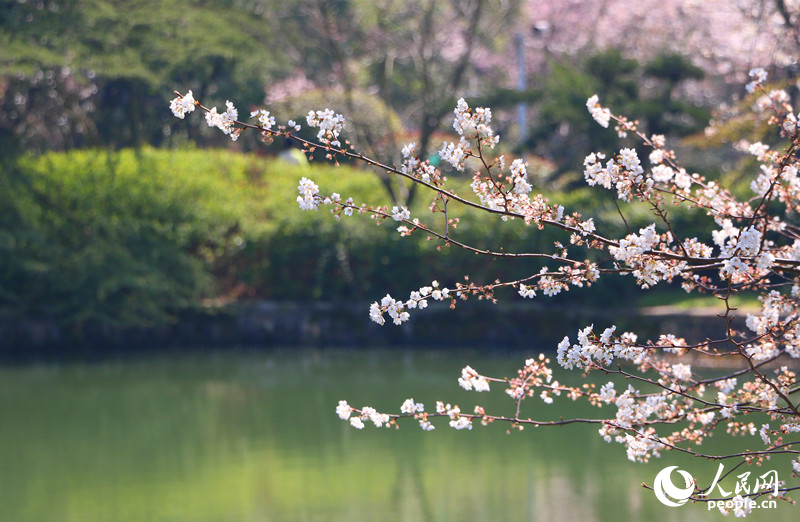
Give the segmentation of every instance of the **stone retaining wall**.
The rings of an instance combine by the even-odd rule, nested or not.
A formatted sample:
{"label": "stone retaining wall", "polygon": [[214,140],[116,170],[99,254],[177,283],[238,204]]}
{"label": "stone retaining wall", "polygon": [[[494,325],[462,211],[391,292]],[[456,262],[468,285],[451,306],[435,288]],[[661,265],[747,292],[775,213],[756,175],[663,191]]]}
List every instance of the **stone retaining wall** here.
{"label": "stone retaining wall", "polygon": [[599,332],[612,324],[617,324],[617,332],[634,331],[641,340],[655,338],[661,333],[674,333],[693,341],[724,336],[724,322],[712,314],[682,313],[676,310],[605,310],[546,305],[539,303],[507,303],[495,305],[481,302],[459,303],[455,310],[450,310],[447,303],[434,303],[423,311],[413,311],[411,320],[400,328],[388,322],[383,327],[372,323],[368,317],[368,306],[332,303],[252,302],[186,315],[168,325],[136,329],[96,328],[64,328],[52,321],[28,319],[0,319],[0,352],[27,350],[102,350],[114,348],[157,348],[175,346],[311,346],[384,347],[393,345],[429,347],[469,347],[498,350],[522,349],[553,350],[566,334],[574,340],[578,329],[590,324]]}

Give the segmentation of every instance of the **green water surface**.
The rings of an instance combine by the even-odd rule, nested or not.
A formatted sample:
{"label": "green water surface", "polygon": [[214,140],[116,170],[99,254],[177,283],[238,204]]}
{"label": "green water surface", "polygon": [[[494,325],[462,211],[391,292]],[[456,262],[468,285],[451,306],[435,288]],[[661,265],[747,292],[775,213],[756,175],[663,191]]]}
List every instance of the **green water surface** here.
{"label": "green water surface", "polygon": [[[436,399],[459,404],[467,412],[477,403],[502,414],[512,414],[514,408],[500,388],[483,395],[459,389],[456,381],[465,363],[488,375],[510,376],[528,354],[494,355],[403,350],[375,351],[292,351],[190,352],[97,363],[37,364],[0,367],[0,521],[93,521],[498,520],[719,520],[724,517],[700,504],[670,508],[660,504],[642,482],[652,483],[658,470],[676,464],[704,482],[712,480],[717,465],[669,453],[644,465],[628,462],[622,445],[605,443],[592,425],[530,429],[509,435],[500,424],[456,432],[439,418],[434,432],[422,432],[412,420],[397,430],[368,427],[358,432],[333,413],[340,398],[357,407],[368,405],[396,413],[404,399],[412,397],[432,408]],[[598,416],[602,411],[557,398],[552,406],[532,399],[524,416]],[[753,514],[755,520],[799,520],[800,508],[781,502],[778,507]],[[779,476],[789,480],[784,462]],[[557,375],[564,380],[581,376]]]}

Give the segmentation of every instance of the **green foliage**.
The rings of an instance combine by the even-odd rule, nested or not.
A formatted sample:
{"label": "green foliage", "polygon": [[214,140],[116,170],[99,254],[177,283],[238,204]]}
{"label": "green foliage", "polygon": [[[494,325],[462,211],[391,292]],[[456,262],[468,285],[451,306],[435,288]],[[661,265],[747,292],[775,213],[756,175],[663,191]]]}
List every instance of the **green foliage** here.
{"label": "green foliage", "polygon": [[[368,172],[326,167],[291,174],[287,167],[280,167],[281,175],[267,174],[258,185],[265,199],[255,201],[250,215],[264,217],[254,220],[252,227],[260,227],[260,232],[250,234],[251,225],[244,225],[245,246],[234,255],[225,279],[244,283],[255,296],[277,299],[376,300],[387,292],[399,297],[435,279],[451,287],[465,275],[480,283],[526,277],[537,272],[545,263],[527,258],[503,259],[480,256],[438,240],[428,240],[427,235],[419,231],[405,239],[395,232],[397,224],[389,218],[379,227],[372,220],[343,217],[339,223],[323,208],[318,212],[299,212],[294,201],[297,177],[308,175],[319,185],[322,193],[340,192],[343,197],[352,196],[357,203],[367,201],[392,206],[380,188],[378,180]],[[460,218],[457,228],[450,230],[451,239],[482,249],[512,252],[553,252],[555,240],[569,246],[569,234],[550,228],[540,230],[519,220],[507,221],[452,203],[448,209],[450,218]],[[570,192],[547,194],[552,200],[564,205],[567,213],[579,210],[586,217],[594,217],[599,227],[624,236],[628,232],[619,216],[613,194],[584,187]],[[556,301],[579,300],[584,303],[597,302],[623,304],[628,297],[639,292],[631,280],[602,279],[599,291],[576,290],[557,297]],[[668,210],[672,222],[677,223],[691,235],[702,237],[703,216],[680,208]],[[429,212],[431,199],[423,193],[411,208],[411,214],[438,230],[443,230],[444,214]],[[634,204],[626,210],[628,225],[634,232],[652,221],[652,209]],[[469,180],[452,179],[448,183],[456,192],[470,197]]]}
{"label": "green foliage", "polygon": [[644,72],[648,76],[661,79],[667,82],[670,86],[674,86],[683,81],[691,79],[703,79],[705,75],[703,70],[694,65],[683,56],[675,53],[666,53],[658,56],[645,65]]}
{"label": "green foliage", "polygon": [[[653,307],[668,306],[683,311],[704,309],[718,311],[720,307],[720,299],[711,295],[705,295],[689,294],[680,290],[673,291],[651,292],[645,294],[637,301],[637,305],[643,307]],[[741,313],[759,310],[761,307],[756,294],[748,293],[743,293],[743,295],[734,295],[729,298],[729,304],[733,307],[737,308]]]}
{"label": "green foliage", "polygon": [[213,289],[207,267],[235,245],[237,222],[229,204],[228,195],[219,189],[223,177],[229,174],[218,168],[209,152],[200,157],[144,151],[138,156],[130,151],[118,153],[86,151],[25,158],[3,169],[0,193],[2,212],[0,256],[0,302],[18,312],[53,318],[70,325],[87,321],[102,324],[140,324],[166,320],[175,311],[194,304]]}
{"label": "green foliage", "polygon": [[[9,2],[0,9],[0,86],[0,133],[12,134],[24,147],[39,150],[105,145],[117,147],[157,144],[164,140],[164,126],[172,122],[164,109],[174,88],[191,89],[208,104],[221,103],[235,93],[240,104],[256,104],[262,102],[264,78],[279,67],[280,58],[266,49],[267,28],[246,9],[238,8],[223,0],[185,2],[176,0],[124,2],[119,0],[55,1],[43,2]],[[201,132],[200,120],[190,124],[194,135]]]}
{"label": "green foliage", "polygon": [[[377,176],[369,171],[325,164],[293,165],[276,160],[222,151],[141,149],[140,153],[88,151],[28,156],[4,167],[0,176],[0,268],[0,310],[10,313],[53,318],[65,324],[136,325],[169,321],[176,313],[199,305],[205,297],[225,301],[241,297],[286,300],[372,301],[388,292],[401,296],[435,279],[451,287],[466,274],[475,282],[520,278],[536,273],[544,263],[531,259],[499,260],[474,254],[417,232],[407,239],[394,232],[397,224],[390,218],[378,227],[374,220],[352,217],[333,218],[325,206],[316,212],[297,209],[297,182],[303,175],[315,180],[323,194],[339,193],[356,201],[392,205]],[[568,234],[486,216],[453,203],[448,209],[450,218],[458,217],[461,223],[450,231],[452,239],[483,249],[514,252],[552,252],[554,240],[569,246]],[[586,188],[550,195],[570,212],[578,209],[615,233],[625,234],[612,194]],[[570,292],[557,299],[602,299],[607,305],[609,293],[622,301],[637,291],[632,283],[601,280],[607,292]],[[411,214],[441,231],[445,215],[429,212],[430,199],[418,197]],[[647,223],[651,212],[642,205],[628,210],[628,225],[635,230]],[[670,215],[673,222],[700,224],[696,216],[675,210]],[[452,186],[458,193],[469,195],[468,180],[453,180]]]}
{"label": "green foliage", "polygon": [[[663,54],[644,64],[623,56],[619,50],[607,49],[573,63],[566,59],[550,64],[550,73],[524,97],[535,101],[532,105],[536,114],[530,119],[534,124],[526,147],[557,164],[556,176],[582,170],[581,163],[586,155],[595,150],[608,152],[619,147],[619,141],[612,131],[600,127],[592,120],[585,107],[586,99],[597,93],[603,106],[611,108],[613,112],[639,121],[641,130],[647,134],[664,134],[668,137],[677,138],[696,132],[708,122],[709,110],[680,99],[675,93],[675,88],[684,81],[702,78],[703,73],[686,58],[675,54]],[[646,83],[645,77],[652,79]]]}
{"label": "green foliage", "polygon": [[[299,177],[306,175],[345,194],[364,199],[382,191],[378,179],[369,172],[323,165],[313,169],[224,151],[164,151],[143,149],[137,153],[129,150],[118,152],[86,151],[29,156],[5,165],[0,173],[0,288],[0,312],[52,318],[64,324],[134,325],[166,322],[179,311],[199,305],[203,298],[230,296],[244,286],[252,297],[299,299],[370,294],[365,288],[387,284],[392,273],[370,280],[390,255],[393,262],[415,262],[415,251],[400,244],[400,239],[366,221],[353,218],[340,225],[326,211],[301,213],[295,201]],[[353,280],[364,265],[367,276]],[[389,252],[377,255],[385,245]]]}

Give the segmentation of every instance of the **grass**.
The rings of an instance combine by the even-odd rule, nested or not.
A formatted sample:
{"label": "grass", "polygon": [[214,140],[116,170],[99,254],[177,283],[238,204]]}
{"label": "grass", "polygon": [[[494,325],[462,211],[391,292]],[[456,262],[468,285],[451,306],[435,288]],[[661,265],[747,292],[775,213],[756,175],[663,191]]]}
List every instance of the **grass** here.
{"label": "grass", "polygon": [[[712,295],[702,294],[688,294],[681,290],[671,290],[653,291],[649,292],[637,300],[636,305],[641,308],[664,306],[670,306],[678,309],[684,311],[707,308],[719,308],[724,306],[720,299]],[[739,309],[755,309],[761,307],[757,298],[757,294],[748,292],[734,295],[729,299],[730,305]]]}

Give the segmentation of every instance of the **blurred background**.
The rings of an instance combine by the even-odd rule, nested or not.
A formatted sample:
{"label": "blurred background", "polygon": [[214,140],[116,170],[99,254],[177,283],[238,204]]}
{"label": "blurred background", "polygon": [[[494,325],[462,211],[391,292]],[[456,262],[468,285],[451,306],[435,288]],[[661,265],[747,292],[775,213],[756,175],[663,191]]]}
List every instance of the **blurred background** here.
{"label": "blurred background", "polygon": [[[639,122],[646,134],[664,134],[687,168],[747,192],[749,180],[739,180],[755,163],[734,149],[743,140],[776,141],[746,110],[753,101],[742,88],[750,67],[767,67],[771,81],[796,96],[799,7],[781,0],[617,2],[599,1],[524,2],[511,0],[275,2],[266,0],[189,2],[9,1],[0,8],[0,199],[0,314],[6,331],[21,343],[81,339],[99,331],[169,324],[180,317],[247,300],[370,302],[390,292],[400,296],[434,279],[451,285],[465,274],[479,282],[532,273],[539,266],[495,262],[448,250],[442,255],[424,236],[404,239],[361,220],[334,220],[296,210],[294,184],[303,174],[319,181],[323,190],[378,204],[406,204],[423,217],[430,197],[383,174],[352,164],[335,170],[315,160],[312,168],[283,141],[265,145],[251,132],[235,143],[209,127],[198,113],[179,121],[166,109],[176,90],[189,91],[209,107],[233,100],[244,119],[253,108],[267,108],[283,123],[292,118],[303,124],[307,110],[330,107],[346,116],[348,137],[356,149],[387,163],[399,162],[402,145],[416,141],[419,154],[437,163],[442,141],[450,139],[452,110],[458,98],[492,108],[503,153],[527,159],[535,189],[594,220],[611,235],[623,230],[612,195],[586,188],[581,175],[584,155],[638,144],[592,122],[584,101],[596,92],[604,105]],[[457,238],[476,246],[547,252],[564,235],[474,218],[462,224]],[[609,281],[605,292],[576,292],[560,299],[591,304],[599,294],[627,304],[639,296],[627,281]],[[676,210],[671,217],[691,235],[704,235],[705,217]],[[627,208],[632,227],[650,221],[648,208]],[[19,323],[32,318],[46,323],[36,335],[17,332]],[[467,193],[470,173],[446,172],[455,187]]]}
{"label": "blurred background", "polygon": [[[388,164],[401,162],[401,147],[415,141],[419,155],[438,165],[438,149],[452,137],[452,111],[457,99],[492,108],[502,155],[525,158],[534,190],[590,218],[608,235],[624,233],[613,194],[584,186],[581,164],[588,153],[641,145],[593,122],[584,105],[593,93],[614,112],[637,120],[645,134],[664,134],[684,166],[747,196],[755,159],[741,152],[749,142],[779,143],[780,138],[749,112],[759,95],[745,93],[748,70],[767,68],[770,84],[797,98],[800,4],[792,0],[561,0],[548,2],[513,0],[210,0],[204,1],[0,0],[0,358],[0,410],[4,418],[0,518],[7,520],[273,520],[386,519],[561,518],[612,519],[620,505],[631,519],[665,517],[668,511],[638,486],[673,461],[627,467],[622,447],[610,453],[591,429],[570,435],[517,433],[510,443],[502,428],[475,433],[400,434],[350,430],[333,415],[337,399],[362,400],[393,411],[415,390],[426,391],[418,400],[473,400],[454,389],[461,366],[473,360],[508,376],[527,354],[553,350],[554,342],[591,322],[634,329],[645,338],[678,325],[690,336],[708,336],[715,298],[690,298],[667,284],[645,293],[624,277],[527,303],[513,292],[500,296],[504,306],[461,303],[454,312],[433,306],[402,329],[369,323],[368,304],[388,293],[400,298],[435,279],[449,287],[466,276],[479,283],[533,274],[540,262],[488,260],[357,218],[335,220],[325,212],[301,212],[295,203],[297,181],[304,176],[359,203],[406,205],[431,224],[430,196],[378,171],[346,162],[335,168],[319,156],[309,161],[285,142],[264,143],[252,132],[233,143],[195,114],[178,121],[167,108],[177,89],[212,108],[233,100],[242,119],[259,107],[304,125],[308,110],[330,108],[346,116],[346,136],[357,150]],[[567,235],[460,211],[455,238],[478,247],[521,252],[552,252],[554,241],[569,242]],[[677,207],[669,216],[686,237],[709,238],[708,217]],[[633,205],[624,209],[631,229],[653,222],[649,208]],[[468,195],[471,175],[441,167],[456,190]]]}

